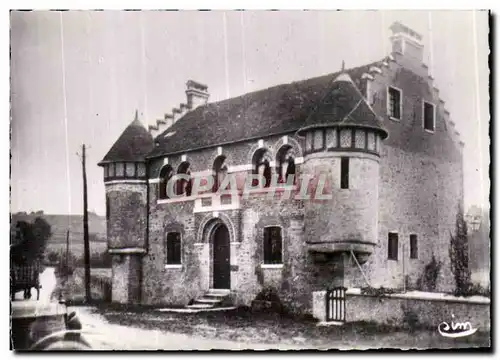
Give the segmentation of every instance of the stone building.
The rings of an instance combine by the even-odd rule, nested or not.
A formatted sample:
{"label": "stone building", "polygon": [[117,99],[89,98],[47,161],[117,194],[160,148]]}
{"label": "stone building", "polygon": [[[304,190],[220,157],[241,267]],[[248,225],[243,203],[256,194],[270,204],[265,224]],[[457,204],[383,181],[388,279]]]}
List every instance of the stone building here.
{"label": "stone building", "polygon": [[[106,193],[108,248],[113,257],[113,300],[122,303],[210,306],[203,298],[211,289],[234,305],[249,305],[262,290],[273,288],[286,306],[295,311],[311,312],[312,292],[337,286],[401,288],[405,285],[416,284],[433,255],[443,263],[436,290],[451,290],[453,286],[448,254],[449,232],[453,231],[457,206],[463,202],[462,143],[432,77],[423,61],[422,36],[401,24],[392,25],[392,53],[385,58],[363,66],[305,80],[277,86],[210,104],[207,86],[191,81],[187,83],[186,102],[146,129],[137,118],[128,126],[99,165],[103,167]],[[309,176],[315,185],[322,173],[327,177],[323,189],[326,199],[307,199],[297,196],[305,180],[284,181],[288,175]],[[266,180],[248,189],[248,174],[262,174]],[[194,192],[194,187],[203,187],[213,175],[214,185],[204,192]],[[224,180],[230,178],[229,193],[220,191]],[[191,180],[172,181],[177,174],[186,174]],[[183,196],[169,196],[168,183],[173,192]]]}

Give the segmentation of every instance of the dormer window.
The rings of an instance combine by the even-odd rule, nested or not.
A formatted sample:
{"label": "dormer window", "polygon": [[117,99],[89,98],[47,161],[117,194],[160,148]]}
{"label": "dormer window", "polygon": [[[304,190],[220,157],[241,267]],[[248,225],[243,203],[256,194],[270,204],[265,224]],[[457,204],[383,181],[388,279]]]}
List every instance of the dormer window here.
{"label": "dormer window", "polygon": [[435,130],[435,108],[434,104],[424,101],[423,104],[423,125],[425,130],[429,132],[434,132]]}
{"label": "dormer window", "polygon": [[277,169],[278,177],[278,183],[287,183],[288,178],[291,176],[293,179],[293,183],[295,183],[295,179],[296,171],[294,151],[292,147],[288,145],[281,147],[279,151],[278,150],[277,161],[278,165]]}
{"label": "dormer window", "polygon": [[184,178],[181,178],[177,180],[176,185],[176,195],[180,195],[191,196],[191,186],[190,169],[190,165],[188,162],[184,162],[178,167],[177,174],[183,174],[187,175],[190,179],[188,180]]}
{"label": "dormer window", "polygon": [[225,164],[226,158],[226,157],[222,155],[216,158],[214,162],[213,168],[214,182],[213,188],[213,192],[217,192],[219,190],[220,186],[223,182],[224,178],[226,177],[228,169],[226,163]]}
{"label": "dormer window", "polygon": [[163,166],[160,172],[159,193],[159,199],[166,199],[168,198],[167,191],[167,186],[168,182],[171,178],[173,175],[173,170],[171,166],[170,165],[166,165],[164,166]]}
{"label": "dormer window", "polygon": [[[271,156],[269,152],[265,149],[259,149],[255,154],[253,160],[253,174],[258,174],[263,179],[259,186],[264,187],[269,187],[271,183],[271,165],[270,167],[271,160]],[[258,180],[254,178],[253,186],[258,186]]]}
{"label": "dormer window", "polygon": [[387,100],[387,110],[388,116],[392,119],[397,120],[401,120],[402,106],[402,91],[396,88],[392,87],[388,87]]}

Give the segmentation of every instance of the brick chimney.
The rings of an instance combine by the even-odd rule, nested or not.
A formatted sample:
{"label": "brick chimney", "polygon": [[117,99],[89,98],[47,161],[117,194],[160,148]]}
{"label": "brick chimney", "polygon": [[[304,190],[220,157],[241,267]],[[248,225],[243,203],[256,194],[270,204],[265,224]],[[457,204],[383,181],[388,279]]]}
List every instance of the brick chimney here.
{"label": "brick chimney", "polygon": [[393,53],[398,53],[411,60],[415,61],[419,64],[423,64],[423,51],[422,36],[415,31],[404,25],[396,21],[390,28],[392,32],[391,40]]}
{"label": "brick chimney", "polygon": [[194,109],[201,105],[205,105],[207,102],[209,97],[208,88],[207,86],[192,80],[188,80],[186,84],[187,88],[186,92],[187,100],[187,105],[189,109]]}

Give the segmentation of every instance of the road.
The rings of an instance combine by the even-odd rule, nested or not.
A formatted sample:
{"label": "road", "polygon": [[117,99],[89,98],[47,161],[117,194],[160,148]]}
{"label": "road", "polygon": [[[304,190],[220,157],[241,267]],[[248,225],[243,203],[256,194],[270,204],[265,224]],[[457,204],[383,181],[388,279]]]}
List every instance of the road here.
{"label": "road", "polygon": [[198,338],[187,335],[154,330],[148,330],[123,326],[109,323],[101,316],[92,312],[91,308],[85,308],[79,307],[71,310],[76,310],[86,332],[85,338],[90,342],[93,349],[100,350],[209,350],[213,349],[228,350],[242,350],[249,349],[258,350],[275,349],[279,347],[281,349],[299,349],[302,347],[296,346],[284,346],[276,344],[255,344],[218,340]]}
{"label": "road", "polygon": [[[271,348],[277,348],[278,344],[263,345],[265,344],[252,344],[227,341],[198,338],[189,335],[130,327],[115,324],[111,324],[102,316],[93,312],[91,308],[80,307],[70,308],[67,311],[76,311],[82,323],[86,339],[91,345],[93,350],[197,350],[228,349],[235,350],[252,349],[263,350]],[[52,293],[57,284],[54,268],[48,267],[40,275],[40,282],[42,286],[40,293],[40,300],[36,303],[40,305],[50,302]],[[36,291],[33,291],[33,295],[31,300],[25,300],[31,302],[36,302]],[[16,299],[22,300],[23,296],[22,292],[16,293]],[[300,348],[288,346],[289,349]]]}
{"label": "road", "polygon": [[[214,349],[227,350],[243,350],[247,349],[258,350],[274,349],[287,350],[310,348],[329,349],[327,348],[350,349],[355,348],[362,349],[384,347],[421,348],[437,348],[483,346],[487,340],[480,338],[475,342],[459,343],[455,341],[442,342],[445,340],[436,337],[435,333],[424,332],[417,334],[397,333],[359,336],[354,333],[348,336],[334,336],[325,338],[325,342],[320,345],[316,340],[314,345],[304,338],[301,345],[297,344],[292,345],[273,343],[266,344],[245,342],[232,340],[219,340],[215,338],[208,339],[198,334],[188,334],[176,332],[170,332],[164,325],[161,330],[139,328],[140,324],[128,326],[111,323],[103,316],[94,311],[91,307],[70,307],[67,311],[76,311],[82,323],[85,337],[94,350],[210,350]],[[40,276],[42,287],[40,295],[40,305],[50,301],[51,294],[57,283],[53,268],[47,268]],[[149,316],[146,320],[150,325],[156,321],[162,319]],[[261,336],[260,338],[276,342],[280,341],[275,338]],[[130,319],[141,315],[122,313],[126,317],[130,315]],[[235,329],[234,332],[251,330],[246,328]],[[248,337],[242,341],[255,341]],[[198,326],[193,323],[193,331]],[[129,324],[136,324],[132,319]],[[36,301],[34,296],[30,302]],[[22,292],[17,295],[22,298]],[[305,332],[303,336],[308,336]]]}

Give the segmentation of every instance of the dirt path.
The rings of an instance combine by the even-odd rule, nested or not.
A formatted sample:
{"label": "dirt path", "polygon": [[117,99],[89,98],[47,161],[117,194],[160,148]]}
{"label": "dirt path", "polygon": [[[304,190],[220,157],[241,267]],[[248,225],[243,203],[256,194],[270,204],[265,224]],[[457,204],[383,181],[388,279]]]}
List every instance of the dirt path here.
{"label": "dirt path", "polygon": [[[195,316],[187,317],[180,314],[165,314],[152,311],[136,311],[83,307],[68,308],[69,312],[75,310],[82,322],[86,338],[95,350],[244,350],[248,349],[255,350],[278,349],[282,350],[305,349],[339,349],[343,350],[356,349],[397,348],[407,349],[424,348],[463,348],[489,345],[489,334],[476,334],[470,338],[446,339],[438,336],[436,331],[421,331],[412,334],[405,332],[364,331],[364,328],[334,329],[317,328],[314,324],[305,324],[270,318],[261,318],[239,314],[215,316]],[[40,295],[40,305],[49,301],[53,290],[57,283],[53,268],[47,268],[40,276],[42,287]]]}
{"label": "dirt path", "polygon": [[289,349],[302,349],[298,346],[274,344],[256,344],[244,343],[220,340],[208,340],[187,335],[155,330],[149,330],[118,325],[109,323],[103,316],[95,313],[89,308],[78,307],[74,309],[77,313],[83,324],[85,330],[90,333],[84,337],[91,343],[94,350],[207,350],[215,349],[228,350],[241,350],[250,349],[257,350],[274,349],[279,348],[284,350]]}

